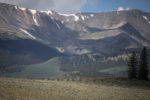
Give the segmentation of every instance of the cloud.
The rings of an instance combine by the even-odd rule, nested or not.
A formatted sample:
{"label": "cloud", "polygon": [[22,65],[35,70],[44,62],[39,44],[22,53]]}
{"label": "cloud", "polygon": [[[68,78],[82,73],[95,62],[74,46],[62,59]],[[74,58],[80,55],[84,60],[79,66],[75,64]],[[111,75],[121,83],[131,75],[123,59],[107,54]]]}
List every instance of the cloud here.
{"label": "cloud", "polygon": [[117,10],[118,11],[129,10],[131,9],[129,8],[124,9],[124,8],[120,6]]}
{"label": "cloud", "polygon": [[34,9],[41,10],[54,10],[61,13],[75,13],[80,12],[80,8],[88,1],[93,1],[90,3],[95,3],[99,0],[0,0],[0,2],[2,2],[16,5],[22,7]]}
{"label": "cloud", "polygon": [[54,4],[53,0],[0,0],[0,2],[2,2],[15,5],[22,7],[34,9],[41,10],[46,10],[51,9],[54,5]]}
{"label": "cloud", "polygon": [[101,0],[87,0],[87,3],[91,5],[98,5],[100,1]]}
{"label": "cloud", "polygon": [[80,12],[80,8],[85,4],[87,0],[52,0],[54,1],[54,5],[53,10],[57,11],[61,13],[75,13]]}
{"label": "cloud", "polygon": [[122,7],[120,7],[116,10],[119,11],[123,11],[125,9]]}

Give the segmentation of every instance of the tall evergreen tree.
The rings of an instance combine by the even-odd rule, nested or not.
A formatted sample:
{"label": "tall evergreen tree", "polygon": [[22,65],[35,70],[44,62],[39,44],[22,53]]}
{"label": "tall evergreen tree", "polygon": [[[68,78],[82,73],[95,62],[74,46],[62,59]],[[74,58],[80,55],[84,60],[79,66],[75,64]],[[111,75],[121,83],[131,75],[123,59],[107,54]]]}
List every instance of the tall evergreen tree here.
{"label": "tall evergreen tree", "polygon": [[137,78],[137,61],[136,54],[133,52],[129,60],[128,65],[128,78],[131,79]]}
{"label": "tall evergreen tree", "polygon": [[144,47],[141,53],[140,57],[139,68],[138,75],[138,79],[143,80],[147,80],[148,78],[148,67],[147,56],[147,52],[146,47]]}

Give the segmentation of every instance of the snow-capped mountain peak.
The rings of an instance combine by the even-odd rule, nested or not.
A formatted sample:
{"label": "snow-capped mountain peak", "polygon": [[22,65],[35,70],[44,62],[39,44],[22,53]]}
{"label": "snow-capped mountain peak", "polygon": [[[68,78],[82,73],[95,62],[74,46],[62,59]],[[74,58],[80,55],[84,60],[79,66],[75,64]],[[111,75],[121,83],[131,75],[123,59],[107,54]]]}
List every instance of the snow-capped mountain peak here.
{"label": "snow-capped mountain peak", "polygon": [[[6,37],[11,36],[9,37],[13,38],[12,35],[13,33],[16,37],[20,32],[22,34],[17,37],[20,38],[25,38],[24,35],[30,39],[36,40],[54,48],[60,48],[62,49],[64,53],[71,54],[83,54],[93,52],[111,51],[115,50],[115,47],[118,46],[118,48],[123,49],[138,47],[142,46],[146,44],[148,47],[150,44],[150,32],[150,19],[150,14],[142,11],[136,10],[120,11],[118,16],[117,11],[112,12],[100,13],[88,13],[66,14],[62,14],[51,10],[49,11],[39,11],[31,9],[5,4],[0,4],[0,21],[1,25],[0,27],[0,31],[7,31],[4,33],[10,33],[10,28],[11,30],[11,35],[5,35],[2,37]],[[18,31],[17,35],[14,33]]]}

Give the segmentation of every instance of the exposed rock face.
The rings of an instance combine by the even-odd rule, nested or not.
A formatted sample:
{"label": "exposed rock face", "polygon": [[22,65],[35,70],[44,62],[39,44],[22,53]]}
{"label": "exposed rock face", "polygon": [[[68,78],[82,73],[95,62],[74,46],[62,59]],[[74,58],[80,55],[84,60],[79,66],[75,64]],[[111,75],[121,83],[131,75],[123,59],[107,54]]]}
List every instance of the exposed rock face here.
{"label": "exposed rock face", "polygon": [[[5,35],[8,38],[25,38],[37,40],[50,46],[57,49],[61,52],[68,54],[83,54],[93,52],[100,52],[107,49],[107,51],[111,50],[116,47],[123,49],[128,48],[133,48],[138,47],[143,45],[150,46],[150,14],[138,10],[120,11],[104,13],[88,13],[66,14],[60,14],[56,12],[52,11],[38,11],[34,10],[15,6],[1,3],[0,6],[0,20],[1,24],[0,29],[3,31],[8,31],[9,28],[10,34]],[[4,33],[2,37],[5,37]]]}
{"label": "exposed rock face", "polygon": [[[0,70],[8,67],[9,72],[24,70],[25,67],[19,67],[22,65],[27,65],[44,62],[54,57],[60,57],[58,58],[46,63],[46,68],[51,67],[59,67],[61,71],[71,72],[74,71],[85,71],[89,72],[93,70],[94,73],[96,71],[101,72],[113,71],[111,72],[116,73],[116,68],[119,70],[118,73],[126,73],[125,65],[131,52],[135,51],[139,54],[141,47],[145,46],[150,47],[150,14],[139,10],[118,11],[103,13],[88,13],[66,14],[61,14],[54,11],[37,11],[32,9],[22,8],[17,6],[1,3],[0,4]],[[69,57],[61,57],[65,55],[69,55]],[[43,69],[43,63],[39,68]],[[52,66],[56,64],[60,66]],[[10,70],[8,66],[11,66]],[[32,66],[37,66],[36,64]]]}
{"label": "exposed rock face", "polygon": [[[0,4],[0,40],[17,40],[28,39],[34,41],[39,41],[36,43],[41,43],[46,46],[50,47],[59,52],[70,55],[79,55],[83,54],[99,52],[103,53],[110,52],[118,50],[125,50],[131,48],[137,48],[143,46],[150,46],[150,14],[139,10],[117,11],[105,13],[88,13],[66,14],[61,14],[54,11],[38,11],[31,9],[26,8],[22,8],[17,6],[1,3]],[[40,51],[43,52],[45,51]]]}

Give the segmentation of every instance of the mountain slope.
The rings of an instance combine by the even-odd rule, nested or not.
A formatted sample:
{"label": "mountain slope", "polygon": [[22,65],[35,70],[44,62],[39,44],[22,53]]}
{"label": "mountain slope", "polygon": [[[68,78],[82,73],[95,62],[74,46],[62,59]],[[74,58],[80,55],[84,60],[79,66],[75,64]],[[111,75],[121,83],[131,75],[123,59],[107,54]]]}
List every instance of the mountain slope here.
{"label": "mountain slope", "polygon": [[[76,74],[80,74],[82,76],[86,76],[86,72],[90,72],[91,76],[94,73],[106,73],[112,74],[116,70],[120,73],[125,72],[126,61],[130,53],[134,51],[139,55],[141,48],[145,45],[149,50],[150,46],[150,13],[145,12],[138,10],[119,11],[100,13],[88,13],[66,14],[61,14],[54,11],[37,11],[32,9],[24,8],[13,5],[8,4],[0,3],[0,63],[1,63],[0,67],[2,72],[6,71],[8,68],[19,71],[20,75],[22,72],[32,76],[31,72],[35,73],[41,70],[47,71],[45,75],[55,76],[57,74],[66,73],[70,75],[75,72]],[[44,69],[52,69],[56,70],[58,68],[58,73],[49,74],[47,73],[51,72]],[[122,54],[126,59],[121,58],[119,61],[118,59]],[[30,66],[28,70],[24,70],[25,66]],[[59,60],[53,60],[54,57],[59,57]],[[99,53],[96,56],[96,61],[91,60],[95,59],[95,54]],[[47,61],[50,60],[50,63],[42,63]],[[21,69],[23,64],[24,65],[23,70]],[[55,65],[49,67],[50,64]],[[68,57],[61,57],[65,55]],[[82,73],[76,73],[76,71],[80,72]],[[56,64],[56,69],[54,67]],[[37,65],[37,63],[41,63]],[[42,73],[38,75],[42,75]],[[33,75],[33,77],[37,77]]]}
{"label": "mountain slope", "polygon": [[32,78],[36,79],[47,78],[56,78],[62,76],[64,76],[62,75],[66,72],[61,71],[60,68],[61,67],[60,63],[59,58],[55,57],[57,58],[52,58],[52,59],[47,61],[43,63],[37,64],[25,65],[15,66],[7,67],[4,71],[3,69],[3,73],[1,70],[0,74],[1,76],[10,77],[25,78]]}
{"label": "mountain slope", "polygon": [[61,56],[62,54],[56,51],[55,49],[48,47],[45,45],[39,42],[33,40],[27,39],[22,39],[18,40],[0,40],[0,68],[2,68],[14,65],[20,65],[38,63],[42,62],[57,56]]}
{"label": "mountain slope", "polygon": [[[93,47],[88,47],[87,49],[87,44],[83,44],[84,40],[87,42],[86,40],[90,40],[92,46],[95,42],[95,38],[97,40],[107,40],[108,37],[116,38],[119,34],[125,33],[130,37],[128,38],[132,38],[132,41],[137,41],[137,42],[142,45],[135,45],[136,43],[127,44],[125,48],[136,48],[144,45],[149,46],[150,46],[150,32],[149,34],[150,28],[150,19],[150,14],[148,13],[137,10],[121,11],[117,11],[105,13],[88,13],[66,14],[61,14],[54,11],[38,11],[34,10],[15,6],[1,3],[0,6],[1,10],[0,12],[0,16],[1,20],[12,29],[26,36],[26,38],[29,38],[37,40],[47,45],[57,49],[60,52],[67,54],[84,54],[94,52]],[[101,52],[103,49],[96,47],[96,52]],[[121,42],[116,42],[116,44],[113,44],[114,47]],[[123,49],[120,45],[118,45],[118,47]],[[19,37],[20,35],[21,34],[17,35]],[[23,36],[20,37],[23,38]],[[131,45],[134,44],[133,46]]]}
{"label": "mountain slope", "polygon": [[[77,56],[65,57],[55,57],[43,63],[38,64],[22,65],[17,65],[6,67],[2,70],[0,70],[0,76],[7,77],[27,78],[41,79],[42,78],[61,78],[80,77],[106,77],[119,76],[123,77],[127,76],[127,63],[132,51],[134,51],[139,55],[137,55],[139,58],[140,50],[136,49],[135,50],[131,49],[130,51],[130,49],[126,51],[122,51],[118,52],[118,51],[105,54],[103,53],[97,53],[81,55]],[[148,53],[148,59],[150,59],[150,54]],[[149,52],[150,50],[147,51]]]}

